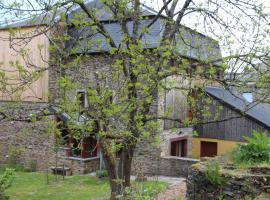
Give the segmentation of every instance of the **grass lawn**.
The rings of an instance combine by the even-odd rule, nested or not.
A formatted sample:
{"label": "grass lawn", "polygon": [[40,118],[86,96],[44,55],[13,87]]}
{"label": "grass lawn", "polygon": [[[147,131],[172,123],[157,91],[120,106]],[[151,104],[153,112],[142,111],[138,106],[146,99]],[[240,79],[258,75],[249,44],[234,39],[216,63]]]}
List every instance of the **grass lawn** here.
{"label": "grass lawn", "polygon": [[[85,176],[75,176],[65,177],[65,181],[59,176],[57,181],[54,175],[49,175],[49,184],[46,183],[46,177],[45,173],[33,172],[27,172],[15,171],[15,178],[11,187],[7,191],[7,195],[10,196],[10,200],[97,200],[108,199],[110,192],[109,184],[107,180],[101,180],[95,177]],[[158,191],[164,191],[168,185],[166,183],[149,181],[138,187],[143,189],[151,193]],[[4,170],[0,168],[0,177]]]}

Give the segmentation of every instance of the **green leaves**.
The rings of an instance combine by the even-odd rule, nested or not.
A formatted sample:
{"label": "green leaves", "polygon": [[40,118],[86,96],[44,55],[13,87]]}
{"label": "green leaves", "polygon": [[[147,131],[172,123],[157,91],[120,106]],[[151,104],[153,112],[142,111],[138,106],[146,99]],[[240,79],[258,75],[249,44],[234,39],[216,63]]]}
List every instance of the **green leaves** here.
{"label": "green leaves", "polygon": [[212,185],[216,186],[221,185],[223,180],[220,174],[220,166],[218,162],[216,161],[211,161],[207,164],[206,175],[208,179],[211,183]]}
{"label": "green leaves", "polygon": [[14,169],[7,168],[2,176],[0,176],[0,199],[7,200],[8,198],[9,197],[5,195],[5,190],[11,186],[14,178]]}
{"label": "green leaves", "polygon": [[254,130],[253,133],[252,137],[244,137],[247,141],[249,143],[245,144],[241,144],[233,150],[232,156],[233,160],[236,164],[243,164],[252,165],[261,164],[265,163],[270,164],[270,137],[267,136],[266,133],[261,133]]}

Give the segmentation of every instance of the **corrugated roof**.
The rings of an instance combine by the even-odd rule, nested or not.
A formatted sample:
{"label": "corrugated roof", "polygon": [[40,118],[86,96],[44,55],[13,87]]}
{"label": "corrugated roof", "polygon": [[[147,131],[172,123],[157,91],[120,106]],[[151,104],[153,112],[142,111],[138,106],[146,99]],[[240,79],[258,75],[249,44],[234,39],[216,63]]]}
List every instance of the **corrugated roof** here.
{"label": "corrugated roof", "polygon": [[221,102],[223,102],[229,105],[239,111],[244,113],[248,116],[262,123],[269,128],[270,128],[270,104],[262,103],[250,103],[243,99],[235,95],[231,92],[222,88],[212,87],[206,87],[206,92],[210,95],[217,99]]}

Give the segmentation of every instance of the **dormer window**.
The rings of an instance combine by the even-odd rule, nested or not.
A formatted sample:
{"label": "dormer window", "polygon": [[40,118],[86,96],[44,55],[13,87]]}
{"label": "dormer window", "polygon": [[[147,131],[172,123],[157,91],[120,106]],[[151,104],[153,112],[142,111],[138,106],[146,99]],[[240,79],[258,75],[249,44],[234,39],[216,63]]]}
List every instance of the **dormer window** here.
{"label": "dormer window", "polygon": [[245,100],[250,103],[254,102],[253,101],[253,94],[250,92],[244,92],[242,95]]}

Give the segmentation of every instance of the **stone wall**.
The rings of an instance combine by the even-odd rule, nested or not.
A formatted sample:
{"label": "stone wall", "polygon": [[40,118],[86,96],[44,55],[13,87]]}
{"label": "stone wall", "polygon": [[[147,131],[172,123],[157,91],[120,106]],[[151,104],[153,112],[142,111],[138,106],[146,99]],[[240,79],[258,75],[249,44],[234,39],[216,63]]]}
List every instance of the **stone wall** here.
{"label": "stone wall", "polygon": [[187,177],[191,166],[192,165],[200,161],[198,160],[189,158],[185,158],[172,156],[168,156],[166,157],[161,157],[160,160],[158,174],[159,175],[167,176],[178,177],[182,176]]}
{"label": "stone wall", "polygon": [[189,127],[185,128],[179,128],[172,130],[165,130],[160,133],[161,142],[160,146],[161,150],[161,156],[170,156],[171,154],[170,150],[171,144],[170,144],[172,140],[175,141],[182,139],[187,139],[187,157],[191,158],[192,156],[192,133],[193,129],[192,127]]}
{"label": "stone wall", "polygon": [[76,158],[70,158],[66,157],[68,158],[60,158],[59,161],[58,166],[62,167],[64,163],[64,166],[70,168],[71,175],[87,174],[88,173],[94,172],[98,170],[99,170],[100,160],[100,158],[98,157],[90,158],[86,159]]}
{"label": "stone wall", "polygon": [[[0,134],[0,164],[23,164],[24,166],[33,170],[42,170],[52,165],[53,161],[53,153],[54,135],[49,133],[45,131],[45,121],[30,122],[20,121],[10,121],[1,121]],[[8,109],[11,115],[17,117],[20,115],[27,117],[32,110],[34,114],[46,106],[45,104],[23,103],[23,105],[17,105],[17,107],[13,107],[16,105],[6,105],[8,103],[0,102],[1,109],[7,106],[6,109]],[[10,106],[14,108],[13,112]]]}
{"label": "stone wall", "polygon": [[[159,153],[160,153],[160,148],[151,148],[151,145],[147,146],[145,145],[143,148],[137,148],[137,153],[134,157],[133,162],[133,166],[132,173],[135,175],[141,174],[151,176],[161,175],[164,176],[178,177],[182,176],[183,177],[187,177],[191,166],[192,165],[200,161],[196,159],[195,159],[180,157],[171,156],[167,156],[161,157]],[[147,147],[149,148],[149,151],[147,151]]]}
{"label": "stone wall", "polygon": [[148,175],[156,175],[158,174],[160,158],[160,148],[155,146],[151,143],[151,140],[147,141],[142,141],[138,142],[136,147],[133,159],[132,168],[132,173],[135,175],[141,174]]}
{"label": "stone wall", "polygon": [[[42,126],[43,122],[40,122],[40,126],[34,126],[28,123],[18,122],[6,122],[6,124],[2,123],[0,133],[0,162],[7,162],[7,157],[10,153],[9,146],[14,146],[17,148],[27,149],[21,156],[20,154],[18,162],[25,164],[28,163],[37,163],[37,170],[44,170],[55,165],[56,156],[52,149],[54,141],[54,137],[40,139],[39,136],[43,133]],[[160,156],[169,156],[169,148],[170,138],[178,137],[180,135],[173,133],[168,134],[169,131],[166,131],[161,134],[161,147],[156,147],[151,144],[151,140],[138,142],[134,155],[133,165],[133,170],[134,174],[139,173],[143,173],[149,175],[161,175],[176,176],[185,175],[187,169],[191,162],[177,158],[164,158]],[[97,54],[90,56],[85,56],[77,66],[62,70],[62,75],[70,76],[74,82],[79,81],[83,87],[95,82],[94,75],[95,71],[105,71],[110,69],[109,66],[111,64],[112,60],[110,56],[106,54]],[[99,159],[88,160],[66,159],[61,158],[58,164],[60,165],[64,163],[66,167],[70,167],[73,174],[84,174],[99,169]],[[57,81],[59,77],[59,72],[55,67],[50,69],[49,85],[51,96],[50,100],[57,98],[58,86]],[[158,107],[158,103],[163,103],[156,94],[155,100],[151,107],[151,113],[156,115]],[[26,139],[19,140],[22,130],[29,127],[29,134]],[[34,103],[23,103],[26,105],[21,109],[17,109],[18,112],[25,112]],[[181,129],[180,131],[182,136],[193,131],[190,129]],[[49,105],[45,103],[43,104],[37,104],[37,108],[41,109]],[[73,94],[70,95],[76,96],[76,90]],[[14,141],[9,139],[14,137]],[[81,90],[85,88],[77,88]],[[185,169],[181,169],[183,165]]]}
{"label": "stone wall", "polygon": [[[54,150],[55,137],[54,133],[49,133],[45,127],[47,122],[46,120],[36,121],[37,122],[15,121],[11,121],[7,120],[5,121],[1,121],[0,132],[0,164],[19,164],[32,170],[43,171],[49,169],[54,166],[56,166],[56,159],[60,167],[62,164],[71,169],[71,174],[83,174],[95,171],[99,169],[99,157],[88,159],[68,159],[61,155],[61,152],[55,153]],[[8,110],[10,116],[19,117],[26,120],[30,114],[37,113],[49,105],[45,103],[24,102],[19,104],[7,102],[0,102],[1,108]]]}
{"label": "stone wall", "polygon": [[[226,200],[237,200],[254,199],[263,193],[263,196],[270,196],[270,194],[265,193],[270,186],[270,178],[269,171],[270,173],[270,168],[267,169],[267,174],[264,169],[259,173],[260,169],[258,168],[257,173],[252,173],[251,171],[240,171],[229,169],[223,169],[220,174],[221,179],[222,181],[220,185],[218,184],[211,183],[205,172],[206,170],[203,164],[197,164],[193,165],[189,171],[187,182],[187,200],[217,200],[221,199]],[[270,198],[262,198],[263,200],[265,200]]]}
{"label": "stone wall", "polygon": [[[70,77],[75,82],[79,81],[82,87],[87,87],[91,85],[93,86],[96,84],[94,72],[99,71],[106,72],[111,69],[110,65],[114,62],[112,58],[109,54],[96,54],[94,55],[90,55],[83,57],[78,66],[73,66],[65,70],[64,74]],[[158,163],[160,159],[160,152],[161,152],[160,148],[152,145],[152,138],[147,141],[139,141],[135,149],[132,167],[133,174],[142,173],[149,175],[156,174],[158,169]],[[153,101],[150,112],[151,113],[156,115],[158,106],[157,95],[159,94],[155,93],[154,103]],[[111,87],[115,88],[119,87],[118,83],[114,83],[113,78],[108,76],[106,79],[106,83],[112,84]],[[75,92],[74,94],[69,94],[75,97]],[[84,88],[77,88],[80,89],[86,89]]]}
{"label": "stone wall", "polygon": [[[57,154],[58,161],[57,165],[60,166],[61,168],[64,164],[64,167],[70,168],[71,175],[87,174],[88,173],[94,172],[100,169],[100,156],[88,158],[72,157],[66,157],[66,155],[65,148],[60,148],[59,152]],[[55,162],[53,166],[54,166],[57,164]]]}

